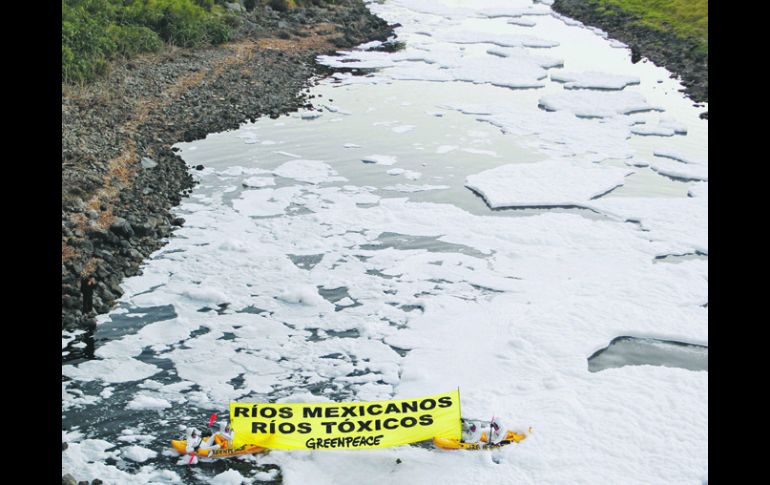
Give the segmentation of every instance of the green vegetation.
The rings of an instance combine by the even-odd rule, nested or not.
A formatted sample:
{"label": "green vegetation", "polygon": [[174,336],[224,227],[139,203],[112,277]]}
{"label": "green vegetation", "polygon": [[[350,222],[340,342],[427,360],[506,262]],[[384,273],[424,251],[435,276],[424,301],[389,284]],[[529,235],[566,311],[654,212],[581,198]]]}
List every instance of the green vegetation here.
{"label": "green vegetation", "polygon": [[[62,79],[65,83],[88,82],[105,73],[111,61],[118,59],[128,59],[140,53],[158,51],[166,44],[184,47],[197,47],[211,44],[215,45],[231,40],[234,35],[232,27],[237,21],[237,14],[229,11],[223,6],[227,3],[238,3],[238,0],[62,0]],[[267,6],[275,10],[285,12],[301,6],[334,4],[337,0],[244,0],[240,3],[249,11]]]}
{"label": "green vegetation", "polygon": [[185,47],[192,47],[209,44],[218,44],[230,40],[232,33],[228,16],[219,1],[211,0],[62,0],[62,80],[67,83],[89,81],[104,73],[110,61],[121,58],[129,58],[143,52],[158,51],[165,43]]}
{"label": "green vegetation", "polygon": [[660,31],[669,32],[681,38],[687,38],[695,41],[699,51],[706,55],[708,51],[708,0],[590,0],[595,4],[598,11],[606,15],[611,15],[612,10],[619,9],[636,17],[639,24]]}

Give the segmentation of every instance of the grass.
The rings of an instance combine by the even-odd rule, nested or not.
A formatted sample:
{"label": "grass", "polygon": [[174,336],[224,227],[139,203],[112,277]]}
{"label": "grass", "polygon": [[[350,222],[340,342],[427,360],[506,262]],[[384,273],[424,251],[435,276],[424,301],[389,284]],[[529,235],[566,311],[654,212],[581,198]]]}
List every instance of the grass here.
{"label": "grass", "polygon": [[638,23],[655,30],[672,33],[678,37],[694,40],[698,46],[698,50],[708,54],[708,0],[590,0],[597,5],[597,10],[608,14],[614,7],[631,14],[638,18]]}

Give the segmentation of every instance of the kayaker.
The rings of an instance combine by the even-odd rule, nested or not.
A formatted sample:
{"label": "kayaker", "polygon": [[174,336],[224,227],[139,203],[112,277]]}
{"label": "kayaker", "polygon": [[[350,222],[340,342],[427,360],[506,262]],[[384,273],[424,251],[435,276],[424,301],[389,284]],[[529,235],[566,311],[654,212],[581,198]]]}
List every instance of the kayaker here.
{"label": "kayaker", "polygon": [[220,424],[220,430],[214,434],[214,441],[222,448],[228,448],[232,446],[232,442],[234,437],[234,432],[231,427],[229,422],[225,422],[224,428]]}
{"label": "kayaker", "polygon": [[498,421],[493,420],[490,424],[490,430],[489,443],[494,444],[499,444],[507,439],[508,431],[507,427],[502,423]]}
{"label": "kayaker", "polygon": [[199,447],[201,443],[202,439],[201,435],[199,430],[195,428],[188,428],[187,432],[186,441],[186,453],[189,454],[194,453]]}
{"label": "kayaker", "polygon": [[481,439],[482,435],[482,431],[481,427],[474,422],[462,419],[462,441],[468,443],[478,443]]}
{"label": "kayaker", "polygon": [[212,436],[213,434],[211,428],[207,428],[201,435],[202,440],[198,450],[203,451],[216,449],[220,449],[220,445],[216,443]]}

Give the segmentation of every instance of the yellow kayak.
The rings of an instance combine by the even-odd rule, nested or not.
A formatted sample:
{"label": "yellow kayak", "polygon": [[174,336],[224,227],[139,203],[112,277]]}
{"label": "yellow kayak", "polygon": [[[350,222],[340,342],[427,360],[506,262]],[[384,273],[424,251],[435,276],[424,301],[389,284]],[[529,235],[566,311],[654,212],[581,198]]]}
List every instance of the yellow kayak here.
{"label": "yellow kayak", "polygon": [[[248,454],[254,454],[267,451],[268,449],[254,445],[245,445],[238,448],[204,449],[200,449],[194,453],[201,457],[216,458],[223,458]],[[186,454],[186,440],[172,440],[171,443],[172,447],[180,454]]]}
{"label": "yellow kayak", "polygon": [[[438,447],[444,449],[460,449],[473,450],[492,449],[499,448],[505,445],[513,442],[518,443],[525,439],[526,435],[523,433],[517,433],[509,430],[504,441],[498,444],[491,444],[487,443],[487,438],[486,433],[482,433],[481,441],[477,443],[464,442],[456,439],[446,438],[441,438],[437,437],[433,439],[433,443]],[[529,433],[532,434],[532,428],[529,428]]]}

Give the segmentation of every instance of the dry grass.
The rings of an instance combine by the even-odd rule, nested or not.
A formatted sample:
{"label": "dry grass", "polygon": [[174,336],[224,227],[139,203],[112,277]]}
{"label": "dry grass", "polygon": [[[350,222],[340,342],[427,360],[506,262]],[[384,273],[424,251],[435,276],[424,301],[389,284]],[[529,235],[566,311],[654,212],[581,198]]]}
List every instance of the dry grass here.
{"label": "dry grass", "polygon": [[342,36],[337,31],[335,25],[330,23],[321,23],[304,29],[308,36],[290,39],[272,38],[267,38],[259,39],[258,43],[260,48],[288,52],[300,52],[310,50],[332,50],[336,47],[331,43],[331,39]]}
{"label": "dry grass", "polygon": [[62,241],[62,263],[63,263],[70,259],[74,258],[77,254],[76,250]]}
{"label": "dry grass", "polygon": [[96,269],[97,261],[96,259],[92,257],[86,263],[80,273],[80,277],[86,277],[94,273]]}

